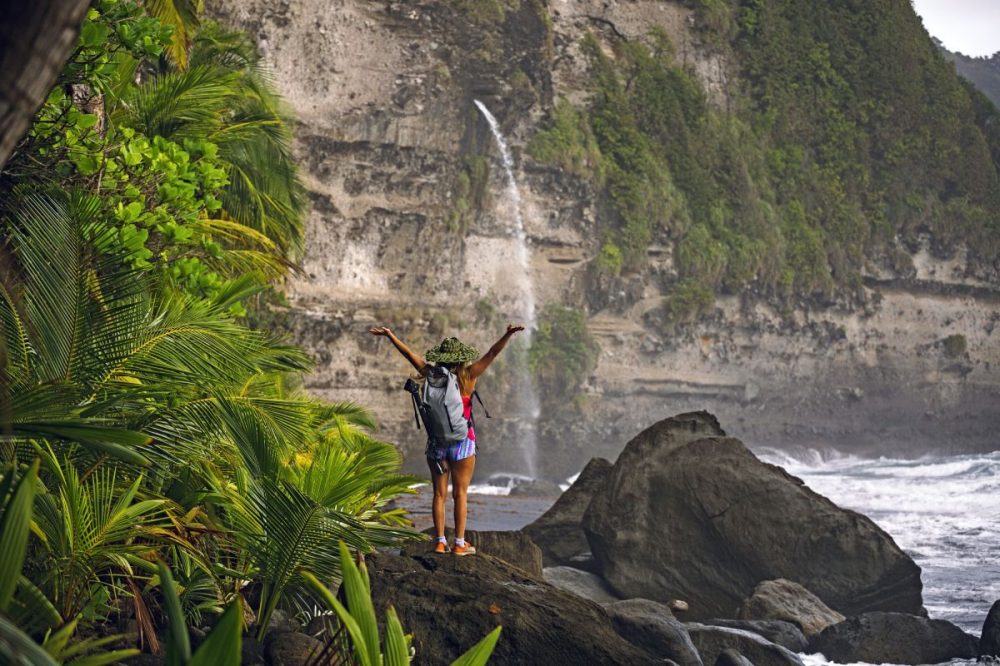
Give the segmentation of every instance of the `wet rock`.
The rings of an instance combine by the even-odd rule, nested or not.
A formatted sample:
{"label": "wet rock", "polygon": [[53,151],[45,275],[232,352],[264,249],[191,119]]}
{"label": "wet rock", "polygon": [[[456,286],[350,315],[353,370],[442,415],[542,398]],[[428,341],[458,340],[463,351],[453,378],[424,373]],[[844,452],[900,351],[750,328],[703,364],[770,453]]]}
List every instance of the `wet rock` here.
{"label": "wet rock", "polygon": [[754,666],[753,663],[733,649],[729,648],[722,651],[719,655],[715,662],[715,666]]}
{"label": "wet rock", "polygon": [[516,484],[510,491],[510,496],[515,497],[557,497],[563,492],[559,485],[551,481],[543,479],[536,479]]}
{"label": "wet rock", "polygon": [[809,641],[797,625],[790,622],[779,620],[746,620],[715,619],[706,621],[706,624],[750,631],[758,634],[769,641],[797,653],[805,651]]}
{"label": "wet rock", "polygon": [[876,609],[918,613],[922,609],[920,570],[882,529],[858,513],[839,508],[778,467],[760,462],[738,439],[727,438],[713,415],[697,411],[661,421],[629,442],[584,513],[583,526],[600,573],[621,596],[651,598],[663,601],[676,597],[690,599],[692,618],[732,617],[760,580],[787,578],[799,581],[833,608],[848,614]]}
{"label": "wet rock", "polygon": [[549,583],[561,589],[598,603],[608,603],[618,601],[619,597],[610,588],[604,580],[595,574],[570,567],[547,567],[542,570],[544,579]]}
{"label": "wet rock", "polygon": [[390,604],[395,608],[406,631],[413,634],[417,664],[449,664],[499,624],[504,627],[490,663],[553,664],[654,664],[655,659],[617,634],[607,614],[599,605],[558,589],[521,569],[486,554],[469,557],[446,557],[420,554],[401,556],[379,553],[368,558],[373,597],[377,612],[381,616]]}
{"label": "wet rock", "polygon": [[265,652],[269,666],[305,666],[310,663],[311,658],[323,649],[323,643],[315,638],[301,633],[283,632],[269,635],[266,644]]}
{"label": "wet rock", "polygon": [[770,642],[758,634],[753,632],[737,629],[693,623],[687,623],[686,627],[693,643],[705,664],[715,664],[724,651],[733,650],[747,659],[756,666],[804,666],[802,661],[796,654],[785,648]]}
{"label": "wet rock", "polygon": [[897,613],[873,612],[849,618],[845,621],[826,629],[811,641],[809,651],[822,653],[829,660],[845,663],[854,662],[909,664],[935,664],[958,658],[975,658],[979,651],[978,640],[947,621]]}
{"label": "wet rock", "polygon": [[1000,601],[996,601],[992,606],[983,625],[979,648],[979,656],[1000,657]]}
{"label": "wet rock", "polygon": [[555,566],[564,565],[593,571],[594,567],[590,547],[581,525],[582,518],[595,492],[603,485],[611,470],[611,463],[603,458],[593,458],[587,464],[571,487],[564,492],[548,511],[523,529],[542,550],[545,566]]}
{"label": "wet rock", "polygon": [[[521,530],[499,531],[488,531],[466,530],[466,539],[476,547],[477,552],[490,555],[503,560],[511,565],[519,567],[538,578],[542,578],[542,552],[527,534]],[[409,554],[432,553],[435,543],[432,539],[407,545],[405,551]],[[446,535],[451,543],[454,537],[452,528],[446,528]],[[434,528],[430,528],[424,532],[432,536]]]}
{"label": "wet rock", "polygon": [[684,625],[675,619],[668,607],[656,602],[644,599],[631,599],[606,604],[604,606],[617,632],[631,643],[658,657],[670,659],[680,666],[703,666],[703,662]]}
{"label": "wet rock", "polygon": [[847,619],[841,614],[832,610],[811,592],[795,582],[783,579],[761,582],[754,590],[752,596],[745,601],[738,614],[741,619],[754,620],[782,620],[796,624],[808,638],[817,634],[826,628]]}

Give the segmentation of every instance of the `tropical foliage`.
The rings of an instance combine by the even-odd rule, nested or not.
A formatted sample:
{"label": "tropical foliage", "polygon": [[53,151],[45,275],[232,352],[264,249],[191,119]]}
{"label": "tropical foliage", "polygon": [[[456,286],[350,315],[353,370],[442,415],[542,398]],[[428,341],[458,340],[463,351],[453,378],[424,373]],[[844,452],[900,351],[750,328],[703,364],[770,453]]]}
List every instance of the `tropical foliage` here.
{"label": "tropical foliage", "polygon": [[[413,535],[403,514],[388,504],[416,480],[399,473],[400,457],[393,445],[375,439],[372,418],[359,405],[317,401],[300,389],[300,375],[311,366],[304,352],[269,332],[251,327],[246,307],[261,292],[272,289],[301,251],[303,198],[289,146],[288,123],[245,34],[228,32],[198,16],[198,3],[187,0],[97,0],[83,26],[78,48],[0,180],[0,661],[5,663],[98,665],[117,662],[141,650],[165,653],[169,664],[238,664],[241,641],[263,639],[278,608],[310,614],[324,598],[313,584],[338,585],[342,573],[338,540],[363,553]],[[197,649],[192,650],[187,626],[213,627]],[[126,637],[106,627],[133,628]]]}

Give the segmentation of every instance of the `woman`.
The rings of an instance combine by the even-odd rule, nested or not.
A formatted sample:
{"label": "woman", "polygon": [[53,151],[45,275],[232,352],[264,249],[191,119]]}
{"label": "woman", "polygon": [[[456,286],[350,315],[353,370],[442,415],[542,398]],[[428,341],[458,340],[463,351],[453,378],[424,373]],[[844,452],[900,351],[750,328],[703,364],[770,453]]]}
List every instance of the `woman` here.
{"label": "woman", "polygon": [[[467,491],[473,475],[476,457],[475,433],[470,424],[468,435],[463,441],[439,447],[428,441],[426,456],[432,479],[433,493],[432,513],[436,537],[435,553],[449,553],[445,533],[445,506],[449,476],[453,487],[455,534],[453,553],[460,556],[476,554],[475,548],[464,540],[467,511]],[[472,397],[477,380],[504,348],[513,335],[524,330],[523,326],[508,325],[506,332],[480,359],[477,350],[462,343],[454,337],[447,338],[436,347],[426,352],[425,357],[420,357],[386,327],[374,327],[368,330],[373,335],[386,337],[422,376],[426,376],[430,367],[428,362],[444,367],[456,375],[463,404],[465,420],[471,419]]]}

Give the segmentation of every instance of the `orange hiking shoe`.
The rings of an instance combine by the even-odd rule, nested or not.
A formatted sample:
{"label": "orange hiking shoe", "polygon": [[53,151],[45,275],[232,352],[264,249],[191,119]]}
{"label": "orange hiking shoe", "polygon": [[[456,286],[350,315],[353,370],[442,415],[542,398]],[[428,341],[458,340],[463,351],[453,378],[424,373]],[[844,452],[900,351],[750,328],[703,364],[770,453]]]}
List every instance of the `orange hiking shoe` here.
{"label": "orange hiking shoe", "polygon": [[438,554],[445,554],[450,552],[450,550],[446,543],[441,542],[437,542],[433,551]]}
{"label": "orange hiking shoe", "polygon": [[477,551],[471,543],[467,542],[461,546],[456,544],[453,548],[452,551],[454,555],[459,556],[475,555]]}

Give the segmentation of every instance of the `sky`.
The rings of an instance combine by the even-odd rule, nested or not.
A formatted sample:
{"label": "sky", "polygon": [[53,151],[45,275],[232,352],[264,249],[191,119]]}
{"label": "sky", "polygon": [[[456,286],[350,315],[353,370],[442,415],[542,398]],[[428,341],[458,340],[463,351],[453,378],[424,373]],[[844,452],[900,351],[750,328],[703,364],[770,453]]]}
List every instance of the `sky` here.
{"label": "sky", "polygon": [[1000,50],[1000,0],[912,0],[914,8],[923,20],[924,25],[930,35],[939,39],[949,50],[975,57],[992,55]]}

